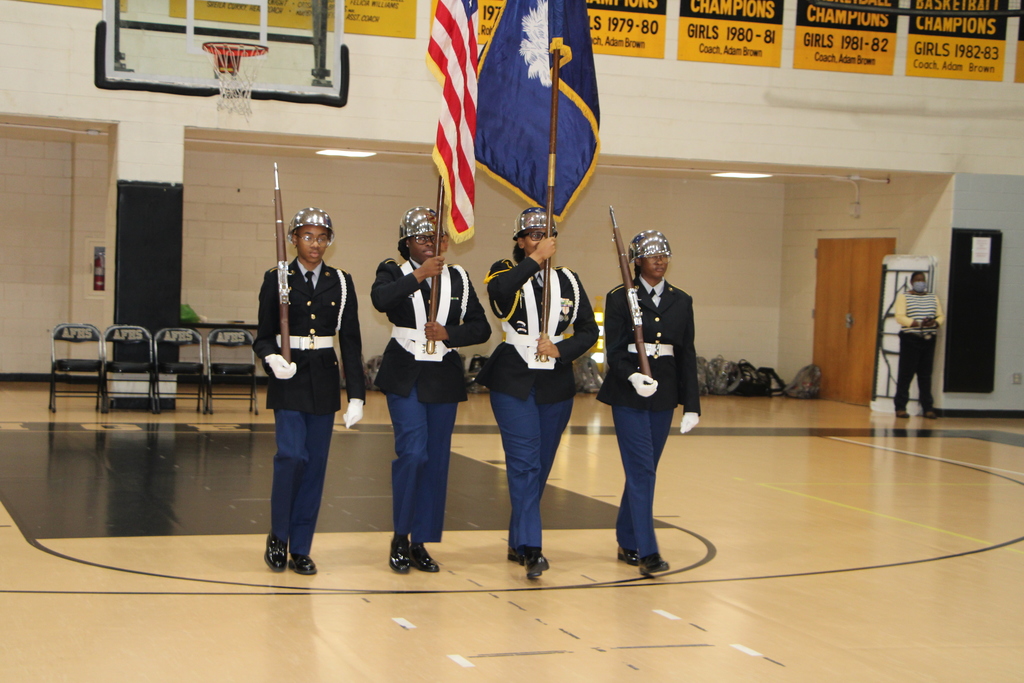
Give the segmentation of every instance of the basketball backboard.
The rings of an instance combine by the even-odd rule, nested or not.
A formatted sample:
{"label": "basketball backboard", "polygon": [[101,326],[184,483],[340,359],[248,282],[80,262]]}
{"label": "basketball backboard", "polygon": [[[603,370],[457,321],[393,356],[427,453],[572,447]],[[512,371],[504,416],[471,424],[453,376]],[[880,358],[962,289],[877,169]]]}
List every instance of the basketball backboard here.
{"label": "basketball backboard", "polygon": [[249,0],[233,3],[208,0],[104,0],[104,21],[97,26],[95,83],[99,88],[143,90],[210,97],[219,93],[218,81],[202,45],[210,41],[229,41],[263,45],[269,48],[260,66],[259,80],[253,87],[252,98],[344,106],[347,100],[348,78],[348,53],[343,41],[342,24],[336,20],[336,0]]}

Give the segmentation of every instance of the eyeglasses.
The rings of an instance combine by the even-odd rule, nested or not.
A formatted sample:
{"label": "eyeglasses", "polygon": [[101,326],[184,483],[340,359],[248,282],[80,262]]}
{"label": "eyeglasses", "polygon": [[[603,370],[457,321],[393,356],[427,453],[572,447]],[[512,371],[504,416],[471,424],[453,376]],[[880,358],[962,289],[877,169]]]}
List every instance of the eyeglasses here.
{"label": "eyeglasses", "polygon": [[299,239],[308,245],[316,244],[319,246],[324,246],[330,244],[330,238],[325,235],[315,236],[311,234],[304,234],[298,236]]}
{"label": "eyeglasses", "polygon": [[661,254],[644,257],[642,257],[653,263],[666,263],[670,262],[671,258],[670,256]]}
{"label": "eyeglasses", "polygon": [[[426,245],[431,243],[435,240],[434,235],[430,234],[423,234],[419,235],[416,235],[412,237],[416,244],[421,245]],[[441,237],[441,241],[445,243],[448,239],[448,235],[446,233],[442,233]]]}
{"label": "eyeglasses", "polygon": [[[541,230],[535,230],[520,234],[521,237],[528,238],[534,242],[538,242],[546,237],[546,232]],[[552,237],[556,237],[558,232],[552,231]]]}

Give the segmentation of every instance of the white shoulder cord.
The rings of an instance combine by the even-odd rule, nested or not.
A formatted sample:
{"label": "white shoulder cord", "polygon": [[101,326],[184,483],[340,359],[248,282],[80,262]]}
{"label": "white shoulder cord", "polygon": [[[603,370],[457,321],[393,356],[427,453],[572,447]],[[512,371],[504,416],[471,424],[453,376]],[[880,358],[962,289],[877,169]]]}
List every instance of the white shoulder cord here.
{"label": "white shoulder cord", "polygon": [[336,330],[340,332],[341,323],[347,300],[347,283],[344,271],[338,270],[341,288],[341,294],[339,312]]}
{"label": "white shoulder cord", "polygon": [[450,266],[454,270],[458,271],[462,279],[463,289],[461,300],[461,309],[459,321],[459,325],[463,322],[468,309],[469,280],[466,272],[460,265],[454,264]]}
{"label": "white shoulder cord", "polygon": [[578,282],[574,273],[569,269],[561,266],[558,270],[565,274],[572,287],[574,295],[574,304],[572,317],[568,324],[571,325],[575,322],[579,311],[580,295]]}

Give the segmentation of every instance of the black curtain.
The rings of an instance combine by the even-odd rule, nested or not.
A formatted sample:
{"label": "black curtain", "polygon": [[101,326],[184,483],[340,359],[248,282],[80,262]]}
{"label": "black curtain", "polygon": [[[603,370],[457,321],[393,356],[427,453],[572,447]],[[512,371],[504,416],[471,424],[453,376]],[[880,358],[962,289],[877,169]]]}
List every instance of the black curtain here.
{"label": "black curtain", "polygon": [[944,392],[990,393],[994,390],[996,341],[1002,232],[991,230],[954,229],[952,239],[949,289],[945,338]]}

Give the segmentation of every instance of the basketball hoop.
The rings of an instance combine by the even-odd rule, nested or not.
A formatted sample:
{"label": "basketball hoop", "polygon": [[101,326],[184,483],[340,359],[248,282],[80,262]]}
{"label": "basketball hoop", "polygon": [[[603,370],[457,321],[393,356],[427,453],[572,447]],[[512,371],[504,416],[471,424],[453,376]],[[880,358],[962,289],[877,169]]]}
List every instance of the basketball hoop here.
{"label": "basketball hoop", "polygon": [[251,114],[251,97],[252,89],[264,57],[268,52],[268,47],[255,44],[220,42],[208,42],[203,44],[203,49],[208,55],[220,88],[220,97],[217,108],[244,115],[248,119]]}

